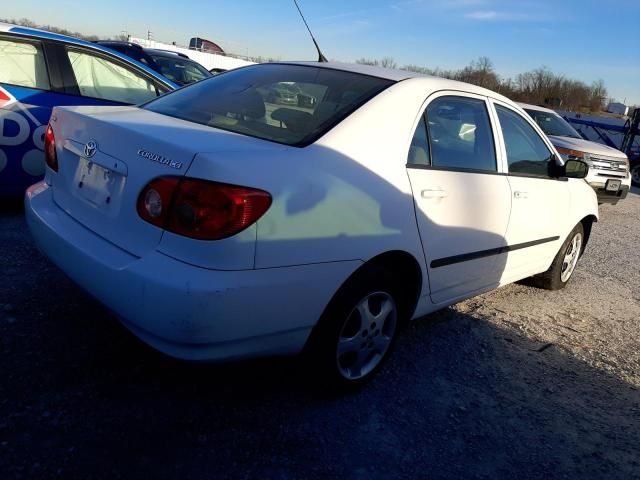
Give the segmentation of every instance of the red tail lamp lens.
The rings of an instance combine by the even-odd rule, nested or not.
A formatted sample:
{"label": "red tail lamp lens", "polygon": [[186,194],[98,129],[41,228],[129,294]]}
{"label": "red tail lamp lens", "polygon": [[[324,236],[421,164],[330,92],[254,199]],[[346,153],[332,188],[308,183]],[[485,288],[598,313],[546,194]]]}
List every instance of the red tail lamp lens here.
{"label": "red tail lamp lens", "polygon": [[149,183],[141,193],[138,202],[138,213],[146,221],[177,234],[203,240],[214,240],[226,238],[235,235],[253,224],[269,209],[272,199],[268,192],[252,188],[190,178],[172,177],[161,177]]}
{"label": "red tail lamp lens", "polygon": [[50,124],[47,127],[45,134],[44,150],[45,154],[45,162],[54,172],[58,172],[58,164],[55,141],[55,136],[52,128]]}

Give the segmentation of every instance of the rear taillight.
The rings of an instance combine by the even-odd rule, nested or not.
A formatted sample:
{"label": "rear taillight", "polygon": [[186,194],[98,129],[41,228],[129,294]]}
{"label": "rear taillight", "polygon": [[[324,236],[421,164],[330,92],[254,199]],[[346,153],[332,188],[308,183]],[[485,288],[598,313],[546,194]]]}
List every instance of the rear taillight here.
{"label": "rear taillight", "polygon": [[47,127],[45,134],[44,150],[45,154],[45,162],[53,171],[58,172],[58,165],[56,149],[55,140],[55,136],[52,128],[50,124]]}
{"label": "rear taillight", "polygon": [[267,210],[271,204],[272,199],[269,193],[257,189],[190,178],[168,176],[154,179],[143,190],[138,198],[137,209],[139,215],[146,221],[159,227],[180,235],[203,240],[216,240],[233,236],[256,222]]}

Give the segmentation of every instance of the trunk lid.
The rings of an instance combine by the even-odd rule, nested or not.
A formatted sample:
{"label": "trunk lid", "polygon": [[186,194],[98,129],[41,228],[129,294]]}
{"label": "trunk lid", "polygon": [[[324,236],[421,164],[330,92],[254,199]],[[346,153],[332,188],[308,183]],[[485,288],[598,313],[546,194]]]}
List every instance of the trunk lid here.
{"label": "trunk lid", "polygon": [[68,107],[55,109],[51,118],[57,145],[59,173],[50,176],[56,204],[77,221],[113,244],[139,257],[156,248],[162,238],[163,230],[142,220],[138,215],[136,206],[140,193],[150,180],[159,176],[170,175],[184,176],[198,153],[217,149],[231,141],[242,143],[243,139],[237,135],[155,113],[135,107]]}

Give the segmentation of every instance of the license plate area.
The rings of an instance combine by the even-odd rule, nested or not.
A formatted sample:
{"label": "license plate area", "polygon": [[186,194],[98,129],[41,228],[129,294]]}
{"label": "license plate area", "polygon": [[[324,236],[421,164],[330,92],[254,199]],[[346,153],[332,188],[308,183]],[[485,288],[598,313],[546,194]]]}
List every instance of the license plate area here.
{"label": "license plate area", "polygon": [[620,189],[621,185],[621,180],[613,179],[608,179],[605,185],[605,190],[608,192],[616,192]]}
{"label": "license plate area", "polygon": [[106,212],[115,212],[119,202],[119,198],[123,188],[125,177],[116,171],[108,169],[89,160],[84,157],[80,156],[74,180],[76,196]]}

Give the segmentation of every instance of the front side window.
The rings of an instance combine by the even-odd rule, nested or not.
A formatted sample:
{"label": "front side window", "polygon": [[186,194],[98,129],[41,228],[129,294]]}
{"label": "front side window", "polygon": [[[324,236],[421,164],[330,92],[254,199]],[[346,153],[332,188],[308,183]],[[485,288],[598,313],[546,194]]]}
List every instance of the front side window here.
{"label": "front side window", "polygon": [[432,101],[427,108],[426,114],[431,150],[431,164],[436,167],[485,171],[497,171],[496,158],[492,132],[485,101],[477,99],[453,96],[444,96]]}
{"label": "front side window", "polygon": [[46,90],[50,89],[49,79],[42,47],[39,43],[18,42],[13,40],[0,39],[0,83],[10,84],[24,87],[42,89]]}
{"label": "front side window", "polygon": [[162,114],[224,130],[294,146],[303,146],[314,141],[367,101],[392,84],[393,81],[360,74],[312,66],[273,64],[261,64],[229,71],[224,74],[187,86],[149,103],[144,108]]}
{"label": "front side window", "polygon": [[80,92],[82,96],[129,104],[140,104],[156,97],[158,93],[154,84],[143,76],[119,65],[108,59],[79,51],[69,50],[68,55]]}
{"label": "front side window", "polygon": [[504,139],[510,173],[517,173],[545,177],[550,177],[552,153],[531,125],[517,113],[502,106],[496,105],[498,116]]}

